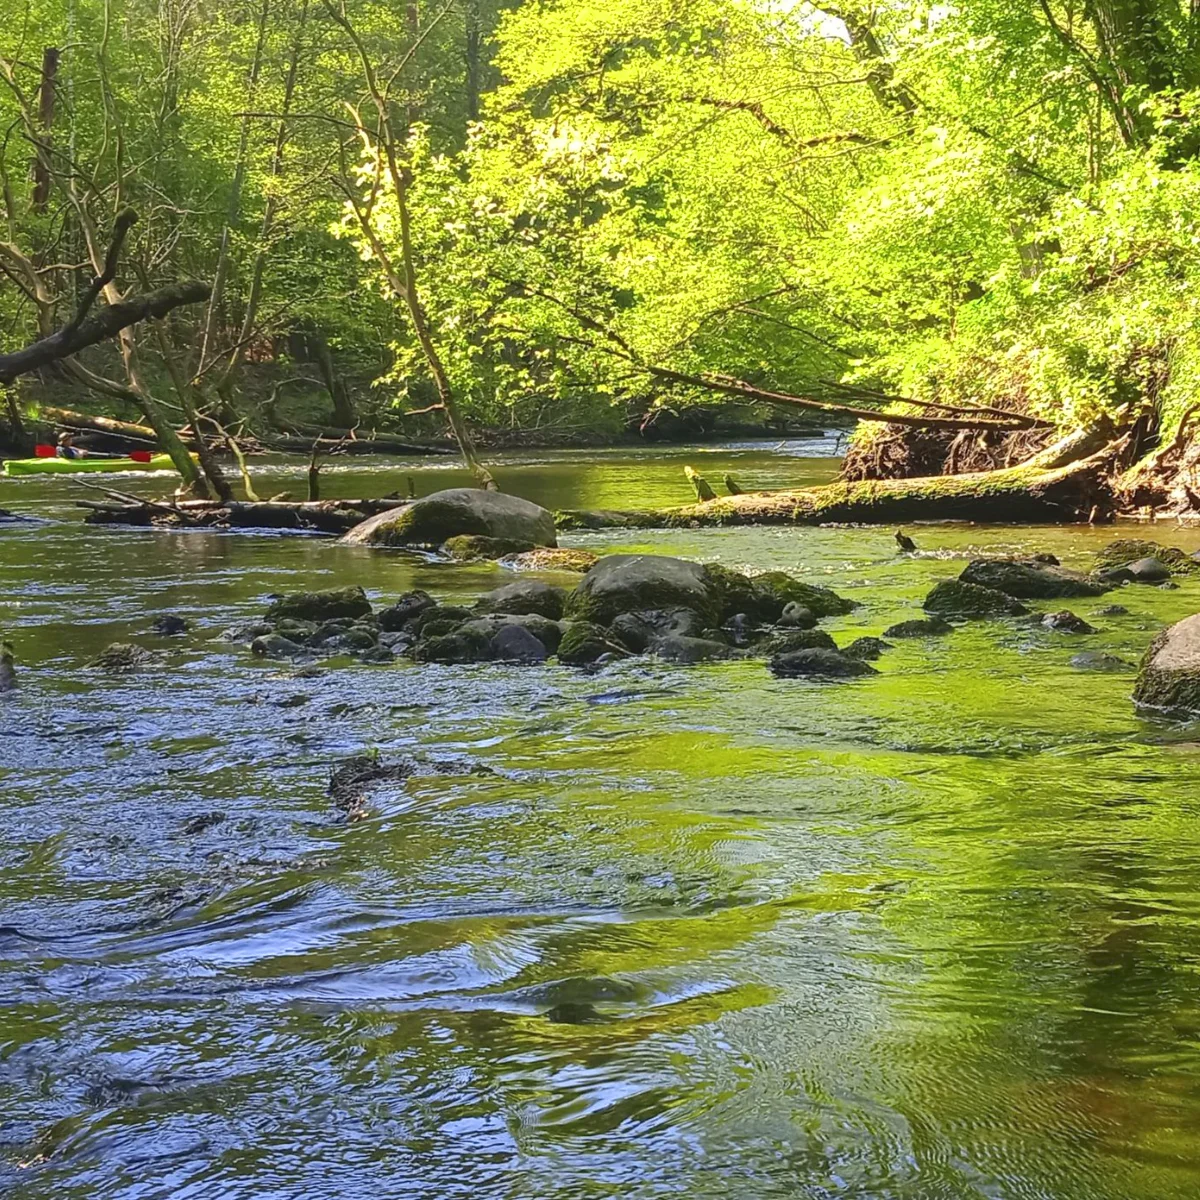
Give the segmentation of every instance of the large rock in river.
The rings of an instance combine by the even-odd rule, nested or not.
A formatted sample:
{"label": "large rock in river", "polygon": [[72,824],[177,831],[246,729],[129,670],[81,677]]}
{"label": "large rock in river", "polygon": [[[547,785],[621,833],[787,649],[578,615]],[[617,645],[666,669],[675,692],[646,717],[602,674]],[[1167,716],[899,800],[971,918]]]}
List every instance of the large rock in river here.
{"label": "large rock in river", "polygon": [[1135,704],[1169,710],[1200,712],[1200,612],[1181,621],[1160,634],[1151,645],[1141,663],[1134,693]]}
{"label": "large rock in river", "polygon": [[529,501],[503,493],[467,488],[457,488],[434,493],[403,507],[372,517],[350,530],[342,540],[349,544],[388,546],[422,545],[438,546],[455,537],[473,535],[531,548],[556,545],[554,517],[549,511]]}
{"label": "large rock in river", "polygon": [[1102,595],[1107,589],[1106,585],[1060,567],[1033,560],[1009,559],[980,559],[970,563],[960,576],[960,581],[996,590],[1018,599],[1052,599]]}
{"label": "large rock in river", "polygon": [[267,621],[276,622],[289,619],[319,623],[336,618],[356,618],[368,615],[372,611],[370,603],[361,587],[352,586],[313,592],[295,593],[279,597],[269,607],[265,615]]}
{"label": "large rock in river", "polygon": [[1013,597],[996,589],[958,580],[947,580],[937,584],[926,597],[923,606],[926,612],[935,613],[943,617],[956,617],[962,619],[984,619],[1003,616],[1017,616],[1026,614],[1029,610]]}
{"label": "large rock in river", "polygon": [[721,590],[702,564],[667,556],[651,555],[612,555],[601,558],[567,598],[565,612],[567,617],[606,626],[621,614],[643,610],[687,609],[696,613],[709,626],[719,624],[723,607]]}

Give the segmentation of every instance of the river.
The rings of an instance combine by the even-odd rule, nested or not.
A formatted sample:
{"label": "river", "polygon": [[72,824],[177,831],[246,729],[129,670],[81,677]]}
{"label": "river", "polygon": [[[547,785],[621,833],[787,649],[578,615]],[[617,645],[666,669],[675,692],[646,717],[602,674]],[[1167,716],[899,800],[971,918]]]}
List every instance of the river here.
{"label": "river", "polygon": [[[680,667],[640,659],[602,669],[337,665],[308,678],[223,640],[226,628],[259,615],[270,593],[360,582],[379,604],[417,586],[441,596],[473,596],[509,578],[496,566],[436,564],[307,537],[84,528],[71,501],[88,494],[62,479],[0,480],[0,506],[47,517],[39,526],[0,525],[0,627],[17,645],[21,687],[0,699],[0,1192],[17,1200],[306,1200],[315,1196],[485,1200],[705,1197],[889,1200],[1193,1200],[1200,1180],[1200,730],[1139,717],[1129,701],[1133,672],[1091,673],[1070,665],[1084,647],[1135,662],[1160,626],[1200,609],[1200,581],[1120,592],[1128,616],[1095,617],[1104,600],[1071,604],[1102,631],[1079,639],[1023,624],[974,623],[939,641],[899,643],[873,678],[837,683],[772,679],[761,660]],[[1114,529],[917,526],[918,556],[897,556],[890,529],[721,529],[571,534],[564,545],[669,553],[757,569],[784,568],[863,602],[853,615],[822,623],[841,640],[916,615],[921,596],[977,552],[1046,550],[1085,570]],[[629,507],[687,501],[682,463],[759,488],[822,481],[836,469],[831,442],[502,456],[501,485],[551,507]],[[333,766],[368,749],[429,764],[417,778],[371,792],[367,819],[347,825],[326,791]],[[348,460],[325,469],[327,495],[434,489],[462,480],[453,464]],[[156,669],[112,677],[86,665],[105,644],[128,639],[156,651]],[[299,489],[303,466],[264,467],[260,491]],[[193,624],[183,639],[151,637],[150,621],[171,612]],[[1151,535],[1193,551],[1200,534],[1166,527]],[[163,481],[123,476],[116,485],[148,492]]]}

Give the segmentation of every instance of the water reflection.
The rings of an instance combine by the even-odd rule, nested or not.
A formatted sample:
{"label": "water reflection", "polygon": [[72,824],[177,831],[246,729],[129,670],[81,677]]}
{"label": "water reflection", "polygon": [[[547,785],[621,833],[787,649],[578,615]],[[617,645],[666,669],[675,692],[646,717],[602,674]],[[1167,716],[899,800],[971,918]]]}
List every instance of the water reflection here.
{"label": "water reflection", "polygon": [[[882,676],[836,688],[770,678],[760,664],[618,664],[593,677],[560,669],[335,666],[312,679],[250,660],[220,636],[277,591],[359,581],[379,600],[418,585],[445,596],[476,594],[504,577],[492,566],[448,567],[301,538],[84,530],[46,481],[12,482],[0,506],[30,505],[61,522],[0,530],[0,623],[17,637],[23,683],[0,709],[0,1181],[13,1197],[562,1197],[755,1197],[1181,1199],[1199,1192],[1196,965],[1200,958],[1199,735],[1138,720],[1128,702],[1130,675],[1081,673],[1069,664],[1079,644],[1034,627],[971,626],[934,647],[907,643],[882,660]],[[897,559],[889,530],[717,530],[581,535],[579,545],[648,549],[807,573],[865,601],[831,628],[838,637],[881,632],[978,548],[1050,550],[1080,566],[1111,530],[923,528],[920,558]],[[687,498],[680,465],[694,450],[667,461],[619,455],[511,463],[525,493],[557,506],[666,503]],[[1087,646],[1134,661],[1157,627],[1199,607],[1200,583],[1125,591],[1128,617],[1096,618],[1100,600],[1077,606],[1101,631]],[[326,792],[331,763],[369,748],[423,762],[408,783],[372,792],[367,820],[347,826]],[[455,476],[443,466],[354,464],[329,474],[330,489],[392,491],[414,470],[423,491]],[[728,457],[753,482],[804,482],[832,465],[746,449]],[[86,663],[108,641],[133,639],[160,656],[152,672],[99,676]],[[153,638],[149,623],[169,611],[194,622],[187,639]],[[1194,550],[1196,534],[1157,534]]]}

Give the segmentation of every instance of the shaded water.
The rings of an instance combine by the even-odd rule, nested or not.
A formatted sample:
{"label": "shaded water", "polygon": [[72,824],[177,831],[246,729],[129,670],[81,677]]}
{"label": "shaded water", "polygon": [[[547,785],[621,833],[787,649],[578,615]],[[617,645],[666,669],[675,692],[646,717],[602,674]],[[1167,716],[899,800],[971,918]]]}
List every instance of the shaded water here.
{"label": "shaded water", "polygon": [[[0,624],[18,643],[23,686],[0,703],[0,1190],[21,1200],[46,1197],[661,1197],[1147,1200],[1200,1194],[1200,730],[1139,719],[1128,701],[1132,675],[1080,673],[1068,660],[1085,647],[1136,660],[1159,626],[1200,608],[1200,585],[1121,591],[1129,616],[1094,617],[1106,600],[1074,603],[1102,632],[1084,640],[1008,623],[972,625],[939,642],[898,644],[874,678],[835,685],[772,679],[760,661],[680,667],[635,660],[590,675],[563,668],[340,666],[306,679],[221,640],[224,628],[261,612],[266,593],[360,581],[380,603],[411,587],[470,597],[509,577],[494,567],[434,565],[306,538],[83,529],[61,481],[0,482],[0,504],[57,519],[39,527],[0,526]],[[897,558],[889,529],[617,531],[564,539],[596,549],[647,550],[800,573],[863,601],[853,616],[824,623],[840,640],[915,614],[921,595],[978,551],[1045,549],[1082,568],[1113,530],[926,527],[915,530],[922,556]],[[766,487],[828,478],[827,446],[514,458],[499,474],[506,487],[556,507],[685,501],[682,461]],[[330,764],[368,748],[423,757],[429,773],[372,795],[368,819],[346,826],[326,793]],[[356,463],[327,474],[327,494],[435,488],[456,478],[446,465]],[[161,654],[160,669],[121,677],[96,675],[86,661],[111,640],[135,640]],[[165,611],[188,617],[194,632],[169,642],[145,631]],[[1154,536],[1194,550],[1200,534],[1158,530]]]}

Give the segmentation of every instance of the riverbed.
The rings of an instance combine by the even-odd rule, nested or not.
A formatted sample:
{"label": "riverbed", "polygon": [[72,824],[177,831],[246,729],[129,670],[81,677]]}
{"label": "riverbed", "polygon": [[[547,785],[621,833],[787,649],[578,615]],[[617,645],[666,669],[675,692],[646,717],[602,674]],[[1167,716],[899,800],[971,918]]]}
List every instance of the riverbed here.
{"label": "riverbed", "polygon": [[[588,674],[571,668],[331,663],[318,675],[255,660],[224,631],[261,614],[267,594],[359,583],[379,606],[417,586],[445,598],[472,597],[512,578],[495,565],[449,565],[302,536],[85,528],[72,501],[88,494],[60,479],[0,480],[0,506],[45,518],[39,525],[0,525],[0,629],[16,643],[21,686],[0,700],[0,1190],[17,1200],[368,1197],[491,1200],[706,1197],[890,1200],[1190,1200],[1200,1193],[1200,728],[1138,716],[1129,700],[1134,670],[1080,671],[1070,660],[1086,648],[1135,663],[1160,627],[1200,609],[1200,579],[1070,604],[1101,631],[1083,638],[1018,623],[972,623],[947,638],[900,643],[879,662],[880,676],[837,683],[773,679],[760,660],[681,667],[638,658]],[[862,602],[853,615],[821,623],[841,642],[916,615],[926,590],[980,553],[1048,551],[1080,570],[1115,536],[1143,536],[1195,551],[1200,530],[932,525],[910,528],[920,552],[899,556],[889,528],[607,531],[562,539],[597,552],[642,550],[797,574]],[[503,455],[500,485],[550,507],[636,507],[688,502],[685,461],[716,483],[730,470],[748,489],[824,482],[836,471],[835,444],[822,442]],[[326,496],[431,490],[464,482],[453,463],[355,459],[323,471]],[[331,769],[362,752],[421,760],[418,776],[371,792],[366,818],[349,824],[327,794]],[[113,677],[87,665],[112,641],[135,641],[158,656],[153,669]],[[295,462],[260,470],[261,493],[304,488]],[[151,621],[171,613],[192,625],[183,639],[151,636]],[[122,475],[114,486],[150,494],[165,481]],[[1128,615],[1096,615],[1115,599]]]}

